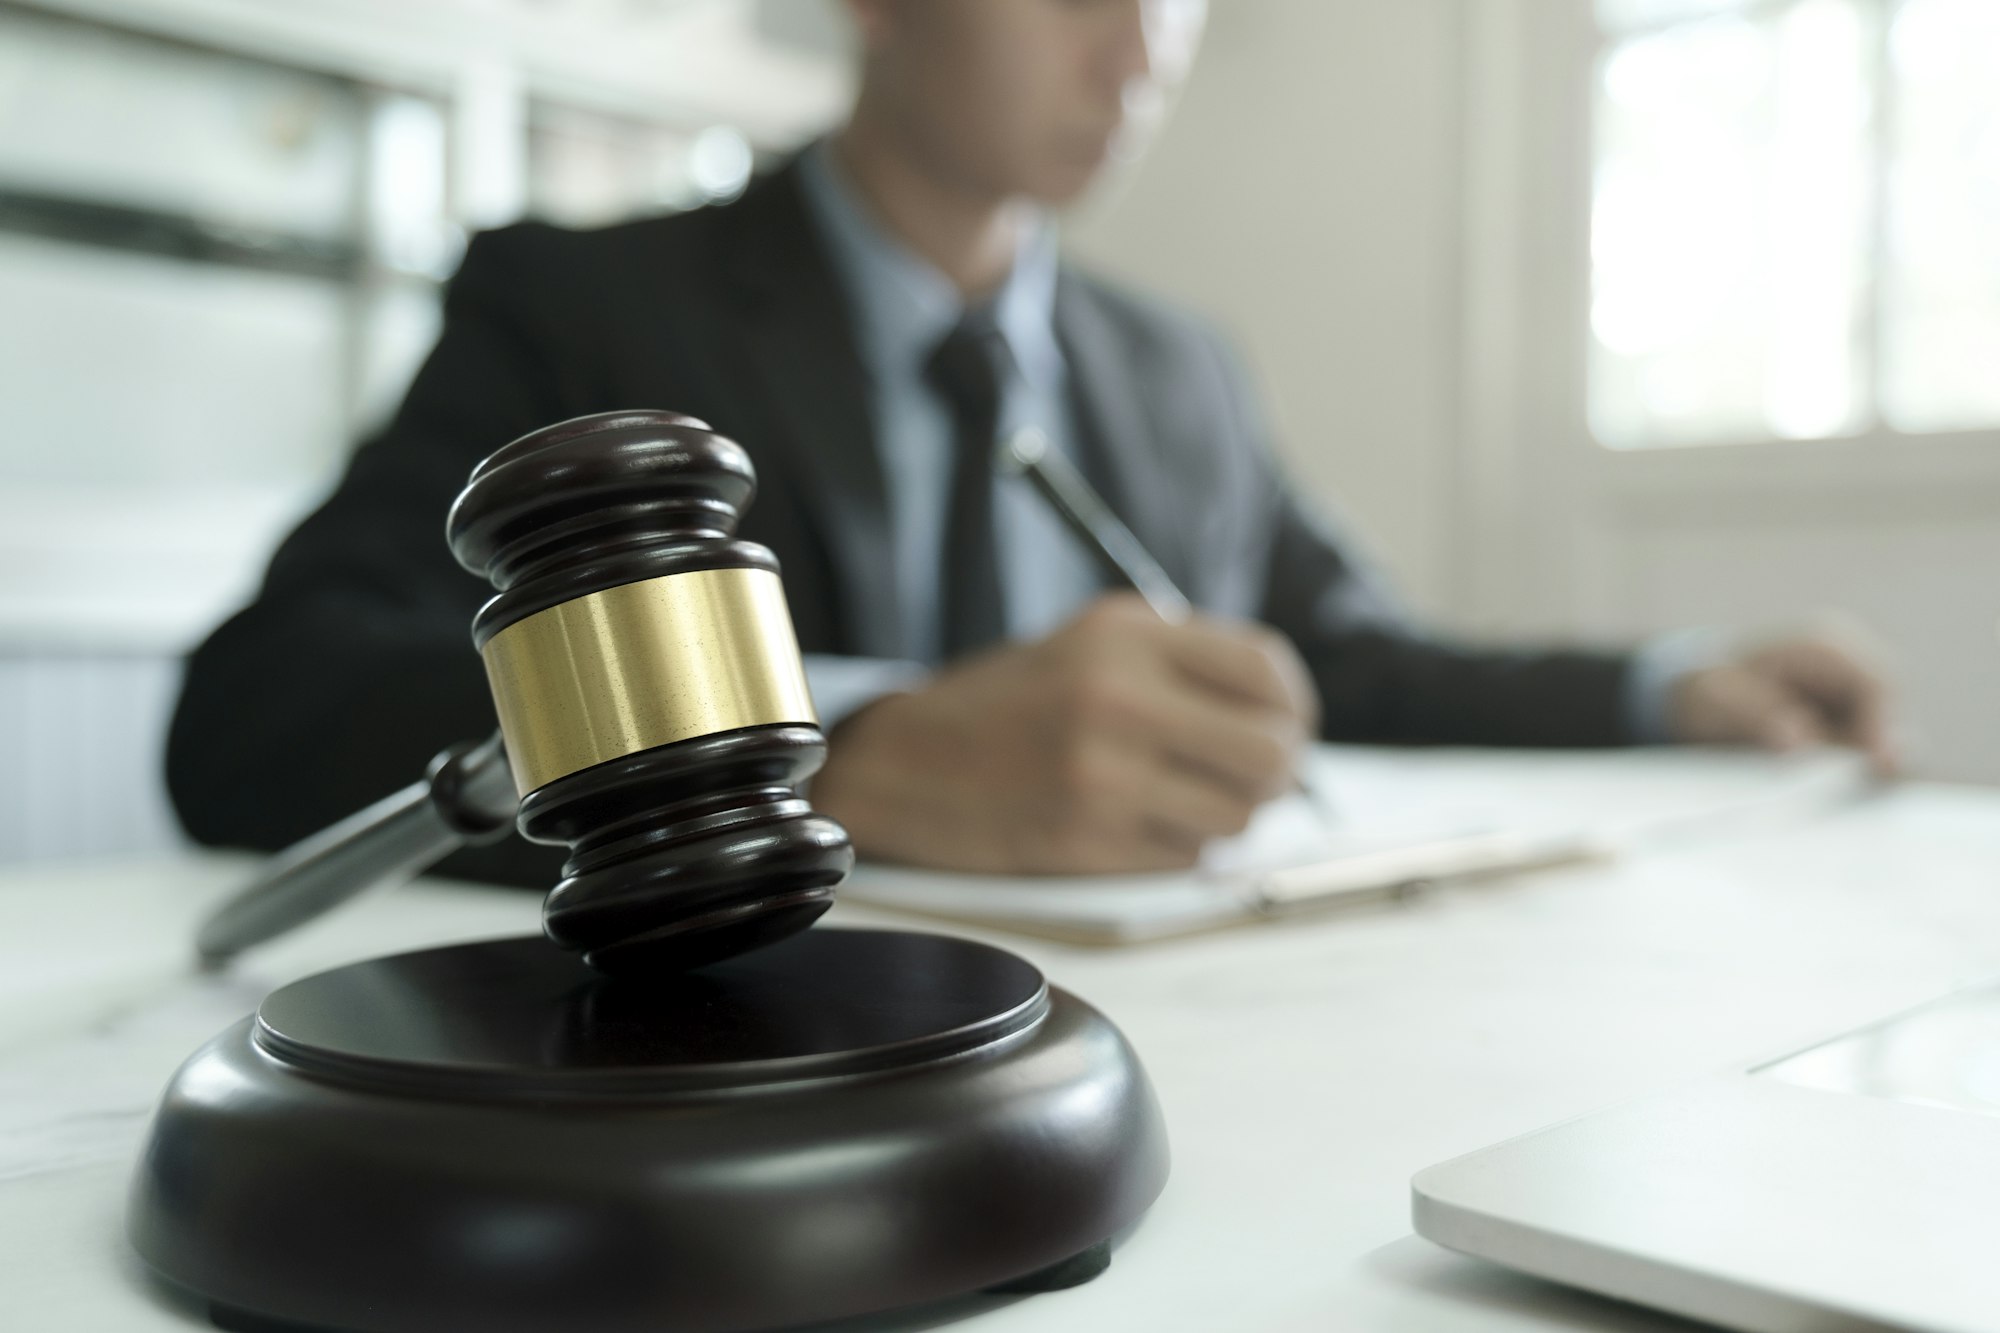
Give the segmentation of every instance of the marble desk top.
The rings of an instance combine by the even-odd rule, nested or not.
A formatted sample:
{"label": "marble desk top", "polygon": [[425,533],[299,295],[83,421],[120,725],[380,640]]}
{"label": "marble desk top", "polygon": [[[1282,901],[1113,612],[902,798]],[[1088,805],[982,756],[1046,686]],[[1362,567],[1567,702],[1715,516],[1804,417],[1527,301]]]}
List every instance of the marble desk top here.
{"label": "marble desk top", "polygon": [[[1163,1102],[1175,1155],[1167,1191],[1100,1280],[1071,1291],[1018,1299],[983,1298],[866,1327],[926,1327],[953,1320],[986,1333],[1023,1329],[1378,1329],[1414,1333],[1687,1328],[1678,1321],[1520,1278],[1432,1247],[1410,1233],[1407,1181],[1421,1167],[1598,1106],[1769,1057],[2000,969],[2000,792],[1914,783],[1849,807],[1767,828],[1700,837],[1607,864],[1581,865],[1435,892],[1398,905],[1262,925],[1131,950],[1097,951],[992,935],[1118,1021],[1145,1060]],[[205,1318],[150,1282],[122,1240],[123,1193],[152,1102],[179,1061],[282,981],[387,951],[538,929],[535,895],[429,881],[362,899],[211,978],[193,972],[188,943],[201,912],[247,873],[248,858],[193,856],[176,860],[15,868],[0,875],[0,1328],[118,1333],[206,1326]],[[913,923],[844,905],[834,924]]]}

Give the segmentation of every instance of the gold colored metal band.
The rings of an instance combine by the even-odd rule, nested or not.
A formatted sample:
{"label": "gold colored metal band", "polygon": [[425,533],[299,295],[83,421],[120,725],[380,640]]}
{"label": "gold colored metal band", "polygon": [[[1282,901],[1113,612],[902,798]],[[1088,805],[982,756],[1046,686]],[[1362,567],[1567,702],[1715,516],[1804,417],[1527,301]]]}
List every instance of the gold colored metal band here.
{"label": "gold colored metal band", "polygon": [[753,725],[817,722],[781,583],[771,571],[730,568],[680,573],[592,593],[529,616],[495,635],[482,650],[517,788],[523,796],[565,775],[656,746]]}

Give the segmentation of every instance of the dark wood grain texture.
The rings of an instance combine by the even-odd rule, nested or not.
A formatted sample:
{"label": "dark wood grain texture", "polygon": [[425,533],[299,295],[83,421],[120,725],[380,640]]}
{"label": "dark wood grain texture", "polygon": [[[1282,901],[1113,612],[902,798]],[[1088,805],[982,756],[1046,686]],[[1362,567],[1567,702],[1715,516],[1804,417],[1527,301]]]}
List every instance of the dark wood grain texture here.
{"label": "dark wood grain texture", "polygon": [[533,937],[448,947],[355,964],[287,986],[188,1060],[163,1099],[133,1191],[128,1230],[142,1257],[169,1281],[203,1295],[241,1327],[271,1320],[369,1333],[580,1333],[758,1329],[896,1309],[990,1288],[1065,1284],[1102,1269],[1101,1243],[1135,1223],[1163,1186],[1168,1161],[1161,1114],[1136,1056],[1108,1020],[1015,956],[968,941],[900,932],[819,929],[651,986],[611,979]]}

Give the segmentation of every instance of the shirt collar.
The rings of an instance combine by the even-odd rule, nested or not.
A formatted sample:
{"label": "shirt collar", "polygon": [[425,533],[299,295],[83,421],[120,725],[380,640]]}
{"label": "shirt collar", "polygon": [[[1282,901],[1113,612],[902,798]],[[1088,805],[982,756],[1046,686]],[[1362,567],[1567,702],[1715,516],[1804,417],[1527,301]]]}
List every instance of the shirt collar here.
{"label": "shirt collar", "polygon": [[[866,360],[878,376],[885,367],[919,367],[966,311],[955,285],[933,265],[895,238],[876,216],[834,158],[828,141],[822,139],[805,150],[801,166],[807,200],[855,306]],[[1024,237],[1008,275],[993,298],[996,322],[1024,379],[1035,389],[1052,389],[1061,377],[1062,359],[1052,323],[1059,259],[1053,223],[1043,219]]]}

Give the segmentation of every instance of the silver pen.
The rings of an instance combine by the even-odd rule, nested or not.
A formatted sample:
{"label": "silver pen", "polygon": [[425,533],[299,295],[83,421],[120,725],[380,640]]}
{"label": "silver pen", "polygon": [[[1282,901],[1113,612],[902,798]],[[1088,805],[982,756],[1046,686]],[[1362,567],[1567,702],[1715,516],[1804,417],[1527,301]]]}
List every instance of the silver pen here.
{"label": "silver pen", "polygon": [[[1185,623],[1193,614],[1192,604],[1153,557],[1068,460],[1049,448],[1047,437],[1041,430],[1030,427],[1013,431],[1002,439],[996,451],[996,465],[1003,475],[1024,477],[1103,565],[1107,572],[1138,593],[1161,619],[1172,624]],[[1331,826],[1338,821],[1337,809],[1326,794],[1302,770],[1295,774],[1295,786],[1317,810],[1323,821]]]}

